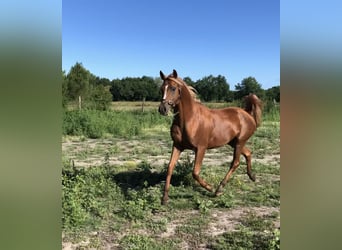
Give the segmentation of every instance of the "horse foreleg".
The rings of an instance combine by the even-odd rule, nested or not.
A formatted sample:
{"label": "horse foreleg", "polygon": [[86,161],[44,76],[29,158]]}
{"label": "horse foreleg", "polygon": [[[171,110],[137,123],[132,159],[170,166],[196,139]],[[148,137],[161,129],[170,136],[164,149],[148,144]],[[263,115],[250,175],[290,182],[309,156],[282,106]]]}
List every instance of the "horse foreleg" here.
{"label": "horse foreleg", "polygon": [[164,193],[162,200],[162,205],[166,205],[168,201],[168,194],[170,186],[171,177],[175,166],[178,160],[181,153],[181,152],[177,147],[173,146],[172,152],[170,160],[168,167],[166,180],[165,184]]}
{"label": "horse foreleg", "polygon": [[243,146],[238,144],[236,145],[235,146],[233,160],[231,164],[230,168],[223,180],[221,182],[217,189],[216,188],[215,195],[217,196],[221,195],[223,193],[222,190],[228,181],[230,177],[239,165],[240,163],[240,157]]}
{"label": "horse foreleg", "polygon": [[250,179],[254,182],[255,182],[255,174],[252,173],[251,168],[251,153],[249,149],[245,147],[242,148],[242,153],[244,156],[246,160],[247,164],[247,173]]}
{"label": "horse foreleg", "polygon": [[192,175],[193,175],[193,178],[203,187],[207,190],[211,192],[213,192],[213,189],[211,185],[210,185],[199,176],[201,165],[205,154],[205,150],[207,149],[197,149],[195,153],[195,162]]}

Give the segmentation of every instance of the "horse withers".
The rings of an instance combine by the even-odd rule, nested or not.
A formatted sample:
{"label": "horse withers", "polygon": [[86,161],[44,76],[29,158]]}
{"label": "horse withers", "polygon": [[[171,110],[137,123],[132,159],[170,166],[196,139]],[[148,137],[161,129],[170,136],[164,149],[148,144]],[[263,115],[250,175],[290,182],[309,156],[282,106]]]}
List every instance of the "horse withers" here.
{"label": "horse withers", "polygon": [[[195,160],[192,176],[202,187],[218,196],[223,193],[223,189],[230,177],[239,165],[241,153],[247,161],[247,174],[252,181],[255,181],[255,176],[251,170],[251,152],[245,145],[247,141],[253,134],[261,123],[262,107],[262,102],[256,95],[250,94],[245,97],[245,108],[231,107],[220,109],[210,109],[203,105],[196,98],[195,89],[188,85],[180,78],[174,69],[171,75],[165,76],[161,70],[159,75],[163,81],[161,88],[162,96],[162,100],[159,106],[159,111],[161,115],[166,115],[173,110],[174,116],[170,131],[173,142],[172,153],[168,167],[162,204],[167,204],[168,200],[168,195],[172,173],[181,153],[186,149],[194,150],[195,154]],[[227,144],[231,145],[234,150],[233,160],[227,173],[219,185],[216,190],[203,179],[199,175],[201,166],[206,150],[223,146]]]}

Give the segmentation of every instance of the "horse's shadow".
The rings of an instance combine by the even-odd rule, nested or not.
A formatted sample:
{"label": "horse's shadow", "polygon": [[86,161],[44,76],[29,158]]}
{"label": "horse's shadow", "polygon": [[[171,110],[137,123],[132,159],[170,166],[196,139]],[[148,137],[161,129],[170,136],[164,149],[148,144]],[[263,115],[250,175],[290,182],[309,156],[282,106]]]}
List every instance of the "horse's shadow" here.
{"label": "horse's shadow", "polygon": [[[150,166],[145,164],[137,165],[136,169],[115,173],[112,174],[112,179],[121,189],[125,196],[129,195],[128,194],[128,190],[132,190],[138,191],[147,188],[156,186],[160,186],[161,191],[164,187],[167,172],[166,168],[160,171],[153,170]],[[191,186],[195,188],[200,192],[204,190],[194,187],[194,183],[192,179],[189,175],[182,173],[175,172],[172,176],[171,185],[175,187],[184,186]]]}
{"label": "horse's shadow", "polygon": [[132,189],[137,191],[146,188],[153,186],[155,186],[163,182],[165,178],[165,173],[153,172],[149,169],[143,169],[137,168],[137,169],[121,172],[113,174],[112,177],[113,181],[120,187],[126,197],[127,193],[128,195],[128,190]]}

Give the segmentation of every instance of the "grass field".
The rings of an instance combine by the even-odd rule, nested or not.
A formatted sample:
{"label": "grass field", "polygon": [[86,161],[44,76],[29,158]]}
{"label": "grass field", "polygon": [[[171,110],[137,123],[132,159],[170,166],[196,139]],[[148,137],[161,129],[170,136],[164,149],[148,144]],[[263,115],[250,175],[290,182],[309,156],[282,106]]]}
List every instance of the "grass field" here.
{"label": "grass field", "polygon": [[[194,155],[191,151],[184,151],[172,177],[169,206],[161,206],[160,202],[165,181],[166,168],[171,152],[172,143],[169,133],[171,118],[160,116],[156,111],[158,103],[145,103],[144,113],[141,112],[141,103],[113,103],[112,111],[101,113],[97,111],[80,114],[67,114],[64,123],[76,123],[72,126],[65,126],[62,142],[63,170],[62,174],[63,190],[62,198],[63,208],[63,249],[247,249],[279,249],[280,239],[280,122],[279,107],[264,115],[263,122],[247,145],[253,151],[252,168],[257,178],[256,182],[251,182],[246,174],[246,164],[242,158],[240,166],[226,186],[222,196],[214,197],[198,185],[192,178],[191,172]],[[232,149],[228,146],[207,151],[200,175],[216,187],[227,172],[232,156]],[[98,128],[101,132],[91,138],[82,132],[87,130],[78,129],[77,125],[81,120],[90,130]],[[110,129],[110,123],[115,123],[121,129]],[[209,104],[215,107],[228,104]],[[68,131],[77,131],[74,135]]]}

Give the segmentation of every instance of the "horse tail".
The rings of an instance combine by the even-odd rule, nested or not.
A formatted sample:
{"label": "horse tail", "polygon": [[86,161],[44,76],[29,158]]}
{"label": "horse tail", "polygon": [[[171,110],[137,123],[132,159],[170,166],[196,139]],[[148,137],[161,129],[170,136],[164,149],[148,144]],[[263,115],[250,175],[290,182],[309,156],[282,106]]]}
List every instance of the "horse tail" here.
{"label": "horse tail", "polygon": [[262,112],[263,104],[261,100],[254,94],[249,94],[249,95],[245,97],[244,102],[245,100],[245,106],[244,110],[248,113],[254,118],[256,125],[256,127],[259,127],[261,123]]}

